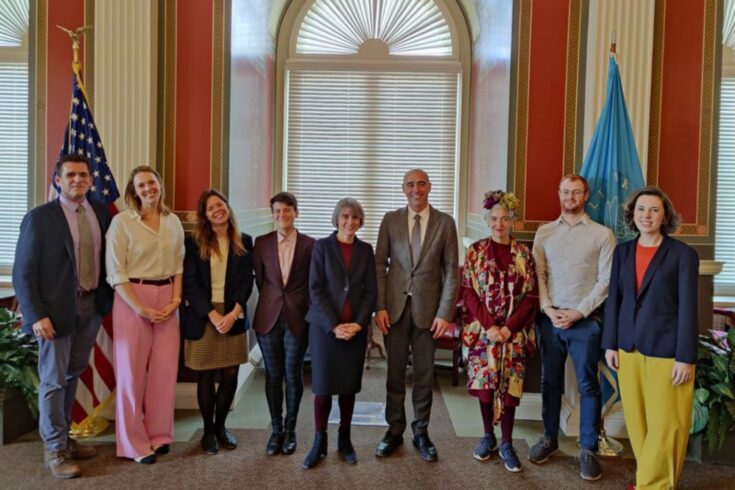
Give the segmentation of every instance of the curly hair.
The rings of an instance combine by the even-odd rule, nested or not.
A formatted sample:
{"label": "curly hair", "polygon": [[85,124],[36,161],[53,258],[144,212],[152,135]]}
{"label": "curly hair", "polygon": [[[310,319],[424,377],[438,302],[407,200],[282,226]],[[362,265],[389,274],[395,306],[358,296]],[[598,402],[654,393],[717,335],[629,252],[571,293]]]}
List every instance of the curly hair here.
{"label": "curly hair", "polygon": [[639,232],[634,221],[634,214],[635,208],[638,198],[644,195],[648,195],[657,197],[662,201],[664,210],[665,217],[661,227],[661,232],[665,235],[669,235],[675,233],[681,224],[681,219],[680,215],[675,209],[669,197],[658,186],[646,186],[630,193],[627,197],[623,205],[623,217],[626,225],[632,232]]}

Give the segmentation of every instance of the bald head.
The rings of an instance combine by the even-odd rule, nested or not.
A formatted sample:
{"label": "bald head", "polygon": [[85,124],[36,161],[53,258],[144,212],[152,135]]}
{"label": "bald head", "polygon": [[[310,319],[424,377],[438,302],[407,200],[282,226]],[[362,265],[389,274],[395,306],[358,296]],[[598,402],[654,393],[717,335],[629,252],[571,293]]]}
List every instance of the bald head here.
{"label": "bald head", "polygon": [[422,169],[416,168],[408,171],[404,176],[402,187],[403,191],[407,198],[409,207],[414,211],[418,213],[424,210],[428,205],[428,196],[431,190],[431,183],[428,174]]}

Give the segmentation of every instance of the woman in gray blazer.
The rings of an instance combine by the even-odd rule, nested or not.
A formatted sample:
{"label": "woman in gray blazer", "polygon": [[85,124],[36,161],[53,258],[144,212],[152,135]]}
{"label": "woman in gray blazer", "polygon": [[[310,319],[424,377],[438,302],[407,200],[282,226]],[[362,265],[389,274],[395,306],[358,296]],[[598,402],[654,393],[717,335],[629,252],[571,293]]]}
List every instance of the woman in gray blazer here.
{"label": "woman in gray blazer", "polygon": [[313,249],[309,277],[309,287],[311,304],[306,319],[309,323],[309,342],[312,360],[312,390],[314,394],[315,438],[313,447],[303,462],[303,468],[314,468],[327,454],[327,422],[331,408],[333,395],[339,395],[340,419],[338,450],[345,462],[352,464],[358,462],[350,437],[350,428],[356,393],[361,390],[361,381],[367,342],[367,329],[374,310],[376,297],[376,274],[374,253],[371,245],[358,239],[355,234],[364,222],[364,212],[360,202],[346,197],[338,202],[333,213],[333,223],[337,230],[331,235],[316,242]]}

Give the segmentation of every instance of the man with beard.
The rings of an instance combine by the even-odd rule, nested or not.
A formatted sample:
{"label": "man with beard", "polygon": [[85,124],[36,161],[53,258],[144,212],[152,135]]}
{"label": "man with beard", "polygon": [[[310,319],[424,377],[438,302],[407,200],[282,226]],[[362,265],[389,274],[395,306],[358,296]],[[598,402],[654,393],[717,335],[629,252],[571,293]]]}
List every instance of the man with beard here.
{"label": "man with beard", "polygon": [[600,427],[601,395],[598,377],[598,363],[601,353],[601,327],[597,310],[607,297],[612,259],[616,241],[611,230],[591,220],[583,209],[589,197],[589,189],[586,180],[578,175],[570,174],[561,179],[558,191],[562,213],[559,218],[540,227],[536,233],[533,249],[539,284],[540,308],[537,324],[542,360],[542,415],[545,435],[529,450],[529,460],[538,464],[544,463],[558,448],[558,436],[562,394],[564,389],[564,367],[568,354],[574,366],[580,398],[580,474],[584,480],[598,480],[601,476],[601,469],[596,454]]}

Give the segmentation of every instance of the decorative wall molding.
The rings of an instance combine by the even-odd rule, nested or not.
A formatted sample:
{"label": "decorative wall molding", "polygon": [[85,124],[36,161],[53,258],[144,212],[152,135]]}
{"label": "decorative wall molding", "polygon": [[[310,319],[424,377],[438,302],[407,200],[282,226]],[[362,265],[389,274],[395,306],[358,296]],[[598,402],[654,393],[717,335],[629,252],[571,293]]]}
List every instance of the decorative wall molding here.
{"label": "decorative wall molding", "polygon": [[158,35],[158,2],[147,0],[96,0],[95,19],[95,65],[97,73],[94,86],[96,96],[93,107],[96,121],[111,168],[122,195],[128,176],[133,168],[140,165],[150,165],[156,167],[157,136],[156,132],[158,99],[157,95]]}

